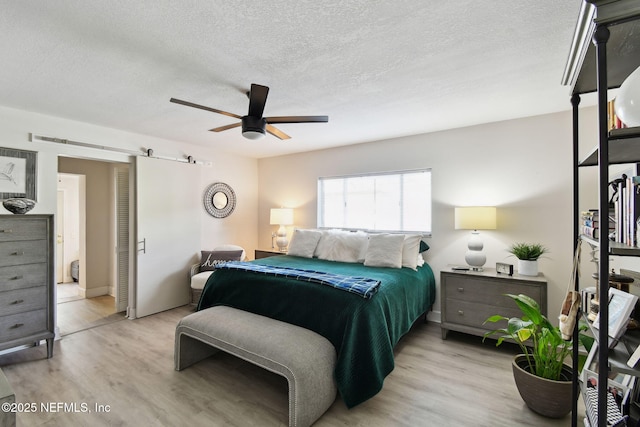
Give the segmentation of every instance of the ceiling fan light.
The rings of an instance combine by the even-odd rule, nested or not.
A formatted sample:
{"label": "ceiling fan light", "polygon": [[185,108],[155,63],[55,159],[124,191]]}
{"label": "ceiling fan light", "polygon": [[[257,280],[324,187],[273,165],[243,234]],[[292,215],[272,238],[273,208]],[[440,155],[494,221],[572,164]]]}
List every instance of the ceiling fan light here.
{"label": "ceiling fan light", "polygon": [[259,139],[265,136],[266,120],[261,117],[245,116],[241,118],[242,122],[242,134],[245,138],[253,140]]}
{"label": "ceiling fan light", "polygon": [[257,131],[253,130],[242,131],[242,135],[246,138],[251,140],[255,140],[263,138],[265,135],[264,131],[262,132]]}

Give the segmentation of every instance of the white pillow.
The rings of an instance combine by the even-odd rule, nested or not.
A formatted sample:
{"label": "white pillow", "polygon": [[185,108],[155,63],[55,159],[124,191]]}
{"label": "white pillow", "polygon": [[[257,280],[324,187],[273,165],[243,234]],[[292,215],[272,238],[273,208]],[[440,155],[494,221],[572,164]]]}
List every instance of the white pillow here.
{"label": "white pillow", "polygon": [[344,231],[341,230],[331,233],[327,241],[328,247],[326,256],[326,260],[353,263],[363,262],[365,257],[368,240],[367,234],[360,231],[356,232]]}
{"label": "white pillow", "polygon": [[417,267],[417,255],[419,255],[420,242],[422,237],[419,235],[406,235],[404,239],[402,253],[402,266],[410,268],[416,271]]}
{"label": "white pillow", "polygon": [[321,230],[322,235],[321,236],[314,252],[314,256],[321,259],[327,259],[329,250],[332,243],[332,235],[338,230]]}
{"label": "white pillow", "polygon": [[318,243],[322,235],[322,232],[317,230],[295,229],[291,238],[291,241],[288,248],[288,255],[290,255],[308,258],[312,258]]}
{"label": "white pillow", "polygon": [[405,236],[402,234],[371,234],[370,236],[364,263],[365,266],[402,268],[402,255]]}

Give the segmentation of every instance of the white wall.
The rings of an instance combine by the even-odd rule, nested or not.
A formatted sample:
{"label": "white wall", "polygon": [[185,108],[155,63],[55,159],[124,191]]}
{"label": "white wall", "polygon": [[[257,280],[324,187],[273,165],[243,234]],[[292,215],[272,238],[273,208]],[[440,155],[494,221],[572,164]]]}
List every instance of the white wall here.
{"label": "white wall", "polygon": [[[547,257],[540,260],[540,271],[548,278],[548,303],[550,320],[556,319],[570,278],[573,252],[572,223],[572,129],[570,112],[559,113],[445,131],[313,152],[263,159],[259,161],[260,196],[258,221],[260,247],[271,247],[270,234],[276,227],[269,225],[269,208],[282,206],[295,208],[295,227],[316,227],[316,185],[318,177],[370,172],[423,168],[432,168],[433,215],[433,236],[429,241],[431,248],[425,257],[435,271],[439,288],[439,271],[447,268],[447,264],[463,264],[469,232],[454,229],[454,206],[493,205],[498,207],[498,230],[481,232],[487,257],[486,267],[495,266],[496,262],[518,263],[505,250],[511,243],[522,241],[543,243],[550,251]],[[588,108],[581,118],[581,143],[585,152],[595,146],[595,114]],[[438,296],[433,318],[438,319],[440,306]],[[594,174],[586,170],[584,179],[592,179]],[[593,191],[593,185],[582,185],[589,191]]]}
{"label": "white wall", "polygon": [[[201,234],[202,248],[206,249],[225,243],[241,244],[251,254],[256,245],[257,227],[257,160],[233,155],[220,154],[211,149],[182,142],[162,139],[24,111],[0,107],[0,147],[23,149],[38,152],[38,182],[36,207],[30,212],[36,214],[56,214],[58,155],[107,161],[128,163],[133,159],[129,155],[105,150],[29,140],[29,133],[83,142],[108,147],[142,151],[148,148],[153,148],[155,155],[181,159],[191,154],[195,159],[213,162],[211,167],[198,166],[201,170],[201,180],[193,185],[194,197],[201,197],[207,185],[219,181],[228,183],[235,190],[238,200],[236,209],[232,215],[225,219],[217,219],[210,216],[201,208],[202,221]],[[149,191],[161,197],[172,197],[160,188],[141,188],[140,191]]]}

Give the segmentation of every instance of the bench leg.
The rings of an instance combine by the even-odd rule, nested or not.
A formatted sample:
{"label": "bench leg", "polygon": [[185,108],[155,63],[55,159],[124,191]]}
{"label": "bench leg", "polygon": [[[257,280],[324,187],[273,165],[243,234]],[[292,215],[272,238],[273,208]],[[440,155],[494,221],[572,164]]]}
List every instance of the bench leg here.
{"label": "bench leg", "polygon": [[175,370],[179,371],[209,357],[219,350],[209,344],[208,344],[190,336],[184,333],[178,333],[176,337],[176,347],[174,355]]}

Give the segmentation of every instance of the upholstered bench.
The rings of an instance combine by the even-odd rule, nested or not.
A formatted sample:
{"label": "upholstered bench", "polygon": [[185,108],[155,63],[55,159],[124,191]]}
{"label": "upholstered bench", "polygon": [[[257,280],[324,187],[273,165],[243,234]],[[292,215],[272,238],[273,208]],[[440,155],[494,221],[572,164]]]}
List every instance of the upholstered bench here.
{"label": "upholstered bench", "polygon": [[289,391],[289,426],[293,427],[310,426],[333,404],[337,394],[334,372],[336,361],[336,354],[333,345],[325,338],[310,330],[262,316],[225,306],[216,306],[189,315],[180,320],[176,328],[174,360],[176,370],[181,370],[213,354],[219,349],[287,378]]}

